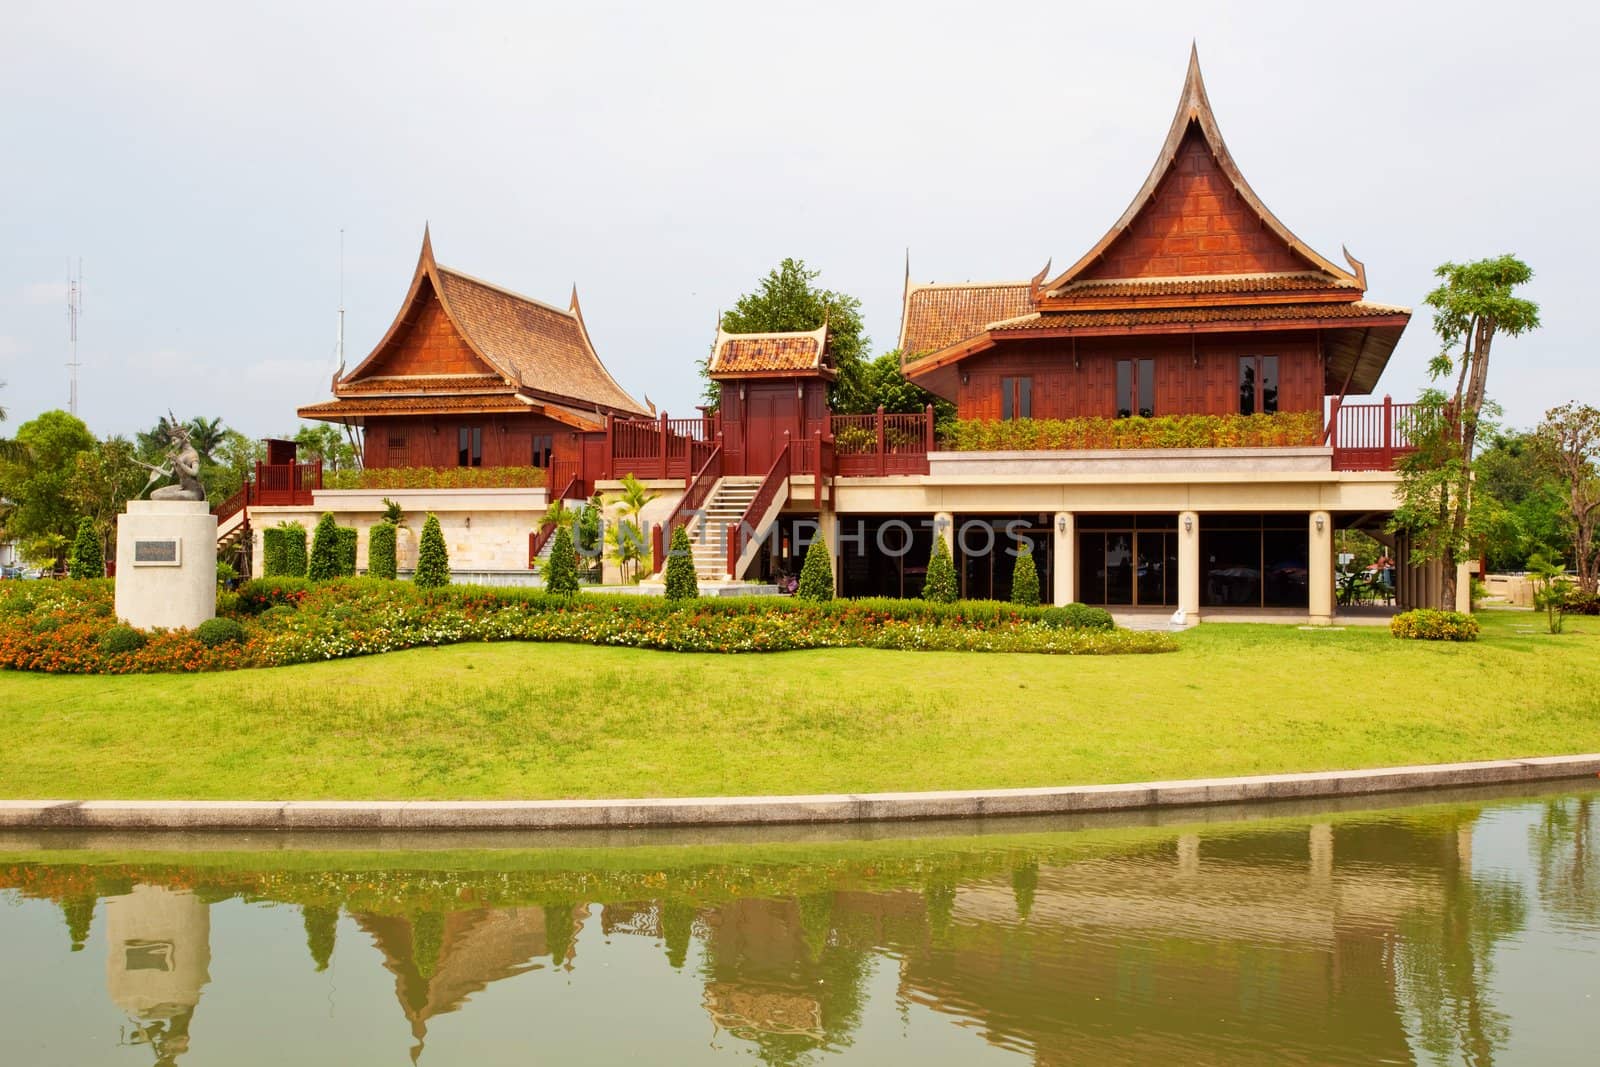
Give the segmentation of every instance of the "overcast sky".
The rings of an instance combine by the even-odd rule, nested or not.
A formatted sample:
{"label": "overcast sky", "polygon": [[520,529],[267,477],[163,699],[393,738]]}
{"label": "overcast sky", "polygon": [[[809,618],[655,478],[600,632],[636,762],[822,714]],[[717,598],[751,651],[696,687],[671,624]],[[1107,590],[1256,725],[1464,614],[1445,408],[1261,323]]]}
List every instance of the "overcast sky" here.
{"label": "overcast sky", "polygon": [[[896,344],[906,248],[915,280],[1017,279],[1076,260],[1114,222],[1145,178],[1177,105],[1191,39],[1197,39],[1210,98],[1233,155],[1259,195],[1300,237],[1337,262],[1341,243],[1368,264],[1369,300],[1419,306],[1437,262],[1514,252],[1533,265],[1544,330],[1497,346],[1489,387],[1515,426],[1570,398],[1600,404],[1591,256],[1597,238],[1594,46],[1600,27],[1595,5],[1225,4],[804,4],[276,3],[260,5],[7,0],[0,21],[0,400],[16,423],[67,403],[66,263],[82,256],[87,283],[80,337],[80,414],[99,435],[148,427],[164,410],[220,417],[255,437],[293,429],[295,406],[328,398],[339,293],[339,229],[344,228],[348,362],[362,359],[392,322],[413,270],[425,219],[441,262],[562,307],[575,281],[600,356],[632,394],[689,415],[716,315],[787,255],[823,270],[823,283],[862,298],[874,353]],[[1410,399],[1436,346],[1420,308],[1378,389]]]}

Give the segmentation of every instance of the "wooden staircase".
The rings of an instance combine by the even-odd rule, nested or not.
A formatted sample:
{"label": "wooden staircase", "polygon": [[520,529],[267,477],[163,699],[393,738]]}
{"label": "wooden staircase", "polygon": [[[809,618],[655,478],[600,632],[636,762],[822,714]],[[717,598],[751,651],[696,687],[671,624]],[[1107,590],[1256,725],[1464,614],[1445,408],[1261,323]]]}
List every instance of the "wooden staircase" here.
{"label": "wooden staircase", "polygon": [[728,527],[741,521],[760,488],[761,478],[731,477],[719,479],[701,510],[701,514],[689,525],[688,531],[698,579],[729,580],[726,539]]}

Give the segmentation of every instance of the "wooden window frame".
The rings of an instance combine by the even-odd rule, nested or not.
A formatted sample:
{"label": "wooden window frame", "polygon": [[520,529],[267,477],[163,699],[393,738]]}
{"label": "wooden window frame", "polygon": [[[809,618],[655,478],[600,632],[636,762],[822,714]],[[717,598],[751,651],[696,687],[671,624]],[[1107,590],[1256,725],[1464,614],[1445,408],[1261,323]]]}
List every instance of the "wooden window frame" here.
{"label": "wooden window frame", "polygon": [[[1155,393],[1156,375],[1154,357],[1132,357],[1116,361],[1115,376],[1114,417],[1119,419],[1133,417],[1154,417],[1156,413]],[[1147,407],[1139,403],[1146,399],[1150,400]]]}
{"label": "wooden window frame", "polygon": [[1000,378],[1001,406],[1001,421],[1013,421],[1019,419],[1032,419],[1032,376],[1008,377]]}
{"label": "wooden window frame", "polygon": [[[1278,354],[1251,354],[1237,357],[1236,386],[1238,391],[1237,412],[1242,415],[1261,414],[1274,414],[1282,410],[1281,399],[1281,366]],[[1247,369],[1252,372],[1252,379],[1249,406],[1247,411],[1244,389],[1244,377]],[[1270,408],[1264,383],[1267,379],[1266,371],[1270,366],[1273,385]]]}
{"label": "wooden window frame", "polygon": [[458,431],[458,467],[481,467],[483,458],[482,439],[482,426],[459,426]]}

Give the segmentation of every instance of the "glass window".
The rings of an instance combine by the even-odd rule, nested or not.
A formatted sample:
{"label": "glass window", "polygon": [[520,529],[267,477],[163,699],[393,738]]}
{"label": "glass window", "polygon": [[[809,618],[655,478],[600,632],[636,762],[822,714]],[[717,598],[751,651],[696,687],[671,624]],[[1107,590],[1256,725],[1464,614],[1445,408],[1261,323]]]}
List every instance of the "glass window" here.
{"label": "glass window", "polygon": [[535,434],[532,439],[532,466],[539,468],[548,468],[551,464],[553,452],[553,435],[547,434]]}
{"label": "glass window", "polygon": [[1031,418],[1031,377],[1001,377],[1001,419],[1007,421],[1020,418]]}
{"label": "glass window", "polygon": [[1154,416],[1154,400],[1155,376],[1153,359],[1142,359],[1137,362],[1138,396],[1138,410],[1140,415],[1147,418]]}
{"label": "glass window", "polygon": [[1261,356],[1260,361],[1260,408],[1263,413],[1275,413],[1278,409],[1278,356]]}
{"label": "glass window", "polygon": [[1238,367],[1239,413],[1245,415],[1254,414],[1256,409],[1256,357],[1240,357]]}
{"label": "glass window", "polygon": [[1136,414],[1142,417],[1152,417],[1154,413],[1155,372],[1153,359],[1119,360],[1116,365],[1116,418],[1127,418]]}
{"label": "glass window", "polygon": [[471,428],[461,427],[458,432],[458,466],[465,467],[477,467],[482,465],[482,429],[475,427]]}

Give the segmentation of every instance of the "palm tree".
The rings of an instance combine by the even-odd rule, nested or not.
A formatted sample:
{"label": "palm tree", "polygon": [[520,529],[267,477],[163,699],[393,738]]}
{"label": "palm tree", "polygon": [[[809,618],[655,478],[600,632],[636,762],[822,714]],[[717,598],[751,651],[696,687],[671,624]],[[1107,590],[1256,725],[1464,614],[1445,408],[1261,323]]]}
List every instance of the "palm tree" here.
{"label": "palm tree", "polygon": [[222,443],[227,431],[220,418],[194,417],[187,425],[191,443],[204,459],[210,463],[214,451]]}

